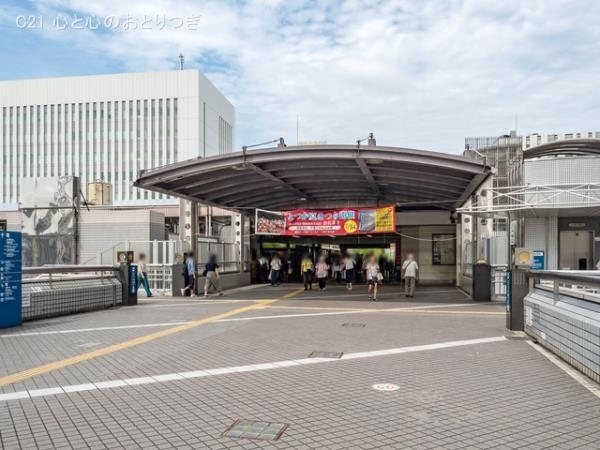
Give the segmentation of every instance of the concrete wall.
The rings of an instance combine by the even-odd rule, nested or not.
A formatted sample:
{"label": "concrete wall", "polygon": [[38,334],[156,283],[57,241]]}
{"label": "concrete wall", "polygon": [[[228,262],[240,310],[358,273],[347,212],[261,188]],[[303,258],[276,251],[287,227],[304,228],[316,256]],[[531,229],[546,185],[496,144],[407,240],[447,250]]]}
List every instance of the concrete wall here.
{"label": "concrete wall", "polygon": [[556,270],[558,266],[558,222],[556,217],[539,217],[535,218],[526,218],[524,221],[524,247],[535,251],[538,250],[545,252],[546,270]]}
{"label": "concrete wall", "polygon": [[[141,209],[99,209],[93,208],[89,211],[81,210],[79,221],[79,262],[83,264],[96,264],[98,252],[102,252],[103,259],[102,263],[110,263],[117,249],[124,250],[126,242],[139,241],[164,240],[164,215],[159,212]],[[133,249],[139,251],[149,252],[145,249]]]}
{"label": "concrete wall", "polygon": [[22,231],[22,220],[20,211],[0,211],[0,220],[6,221],[7,227],[7,231],[20,232]]}
{"label": "concrete wall", "polygon": [[419,265],[420,270],[419,275],[420,282],[426,284],[447,283],[454,284],[456,281],[456,263],[449,265],[432,265],[432,234],[456,234],[456,227],[453,225],[439,225],[437,226],[407,227],[401,227],[400,232],[402,234],[401,243],[401,252],[403,261],[409,253],[413,253]]}

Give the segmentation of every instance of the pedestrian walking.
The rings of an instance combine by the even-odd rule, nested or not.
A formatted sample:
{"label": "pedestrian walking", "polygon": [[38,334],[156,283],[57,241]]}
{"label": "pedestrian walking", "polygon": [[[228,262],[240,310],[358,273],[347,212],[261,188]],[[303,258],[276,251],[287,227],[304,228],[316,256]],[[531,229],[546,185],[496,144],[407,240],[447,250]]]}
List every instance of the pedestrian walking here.
{"label": "pedestrian walking", "polygon": [[144,253],[140,253],[138,259],[137,265],[138,273],[138,291],[140,286],[142,286],[146,293],[147,297],[153,297],[150,287],[148,279],[147,270],[146,257]]}
{"label": "pedestrian walking", "polygon": [[402,266],[402,275],[405,281],[405,297],[414,297],[416,281],[418,273],[419,268],[417,263],[414,259],[414,254],[408,254],[407,257]]}
{"label": "pedestrian walking", "polygon": [[369,300],[377,301],[378,286],[381,276],[380,268],[377,262],[376,256],[372,254],[366,261],[365,267],[365,271],[368,287]]}
{"label": "pedestrian walking", "polygon": [[181,289],[181,296],[195,296],[195,292],[194,290],[195,286],[196,274],[196,266],[193,252],[188,253],[184,263],[184,268],[182,274],[184,278],[185,287]]}
{"label": "pedestrian walking", "polygon": [[219,266],[217,263],[217,259],[216,255],[211,255],[205,267],[204,274],[206,278],[204,285],[204,296],[208,298],[208,292],[211,285],[212,285],[219,296],[223,296],[223,293],[221,289],[220,284]]}
{"label": "pedestrian walking", "polygon": [[304,290],[312,289],[312,280],[314,267],[313,266],[313,262],[308,255],[304,255],[301,261],[301,271],[304,284]]}
{"label": "pedestrian walking", "polygon": [[329,270],[329,266],[326,261],[324,256],[320,256],[317,263],[315,267],[315,272],[319,287],[322,291],[326,290],[326,282]]}
{"label": "pedestrian walking", "polygon": [[267,257],[265,255],[261,255],[259,259],[259,282],[263,284],[265,284],[269,282],[268,278],[269,272],[269,266]]}
{"label": "pedestrian walking", "polygon": [[280,277],[282,265],[282,261],[277,253],[275,253],[271,261],[270,265],[271,269],[270,274],[270,281],[272,286],[279,285],[280,283]]}
{"label": "pedestrian walking", "polygon": [[353,287],[352,285],[354,277],[354,269],[356,265],[356,261],[355,261],[354,257],[347,253],[343,261],[343,265],[345,273],[345,277],[346,287],[347,290],[351,291]]}

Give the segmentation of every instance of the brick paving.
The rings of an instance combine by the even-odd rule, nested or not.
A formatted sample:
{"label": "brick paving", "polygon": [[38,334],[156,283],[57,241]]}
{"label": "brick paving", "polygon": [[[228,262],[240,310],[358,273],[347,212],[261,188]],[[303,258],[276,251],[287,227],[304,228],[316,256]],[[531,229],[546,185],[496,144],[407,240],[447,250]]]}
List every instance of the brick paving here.
{"label": "brick paving", "polygon": [[[296,449],[600,449],[600,400],[520,339],[327,362],[153,383],[0,401],[0,449],[67,448]],[[386,286],[378,303],[367,302],[361,285],[350,293],[335,285],[325,292],[311,291],[244,313],[43,374],[0,388],[0,394],[63,386],[302,359],[315,350],[354,353],[507,335],[501,303],[474,304],[453,288],[422,288],[410,302],[399,294],[399,287]],[[279,286],[240,291],[219,299],[153,299],[136,306],[29,323],[18,330],[0,331],[0,377],[166,329],[182,321],[198,320],[294,292],[298,286]],[[277,442],[222,437],[222,433],[238,419],[290,424]],[[161,327],[114,329],[3,338],[13,332],[32,333],[134,325],[167,324]],[[394,383],[400,389],[384,393],[371,388],[376,383]],[[343,323],[361,323],[365,327],[343,327]]]}

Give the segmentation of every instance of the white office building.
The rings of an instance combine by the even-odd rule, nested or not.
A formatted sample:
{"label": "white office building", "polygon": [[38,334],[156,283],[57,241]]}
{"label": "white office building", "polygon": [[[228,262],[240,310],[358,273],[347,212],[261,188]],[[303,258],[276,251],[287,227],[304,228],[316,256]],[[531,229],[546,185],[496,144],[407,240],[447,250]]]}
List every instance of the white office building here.
{"label": "white office building", "polygon": [[20,180],[27,177],[47,177],[71,175],[80,177],[83,191],[89,182],[103,180],[113,185],[113,205],[156,205],[178,202],[161,194],[133,188],[132,184],[141,169],[151,168],[198,157],[204,157],[231,152],[234,146],[235,108],[199,70],[184,70],[153,73],[139,73],[8,81],[0,82],[0,145],[2,169],[0,173],[0,207],[5,210],[17,206],[20,196]]}
{"label": "white office building", "polygon": [[600,139],[600,131],[585,131],[583,132],[572,132],[550,133],[533,133],[528,135],[523,138],[523,150],[525,150],[554,142],[561,141],[579,139]]}

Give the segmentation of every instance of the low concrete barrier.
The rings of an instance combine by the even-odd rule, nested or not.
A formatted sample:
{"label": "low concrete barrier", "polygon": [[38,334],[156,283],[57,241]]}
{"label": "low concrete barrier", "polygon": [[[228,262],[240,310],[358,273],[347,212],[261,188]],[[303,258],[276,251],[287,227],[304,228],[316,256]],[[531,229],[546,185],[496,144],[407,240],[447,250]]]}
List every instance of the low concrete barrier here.
{"label": "low concrete barrier", "polygon": [[[600,382],[600,296],[581,289],[563,286],[568,280],[554,278],[554,285],[544,285],[533,281],[530,291],[524,300],[525,332],[537,340],[542,345],[597,382]],[[582,280],[571,282],[576,286],[584,286],[590,283],[600,283],[597,277],[587,280]]]}

